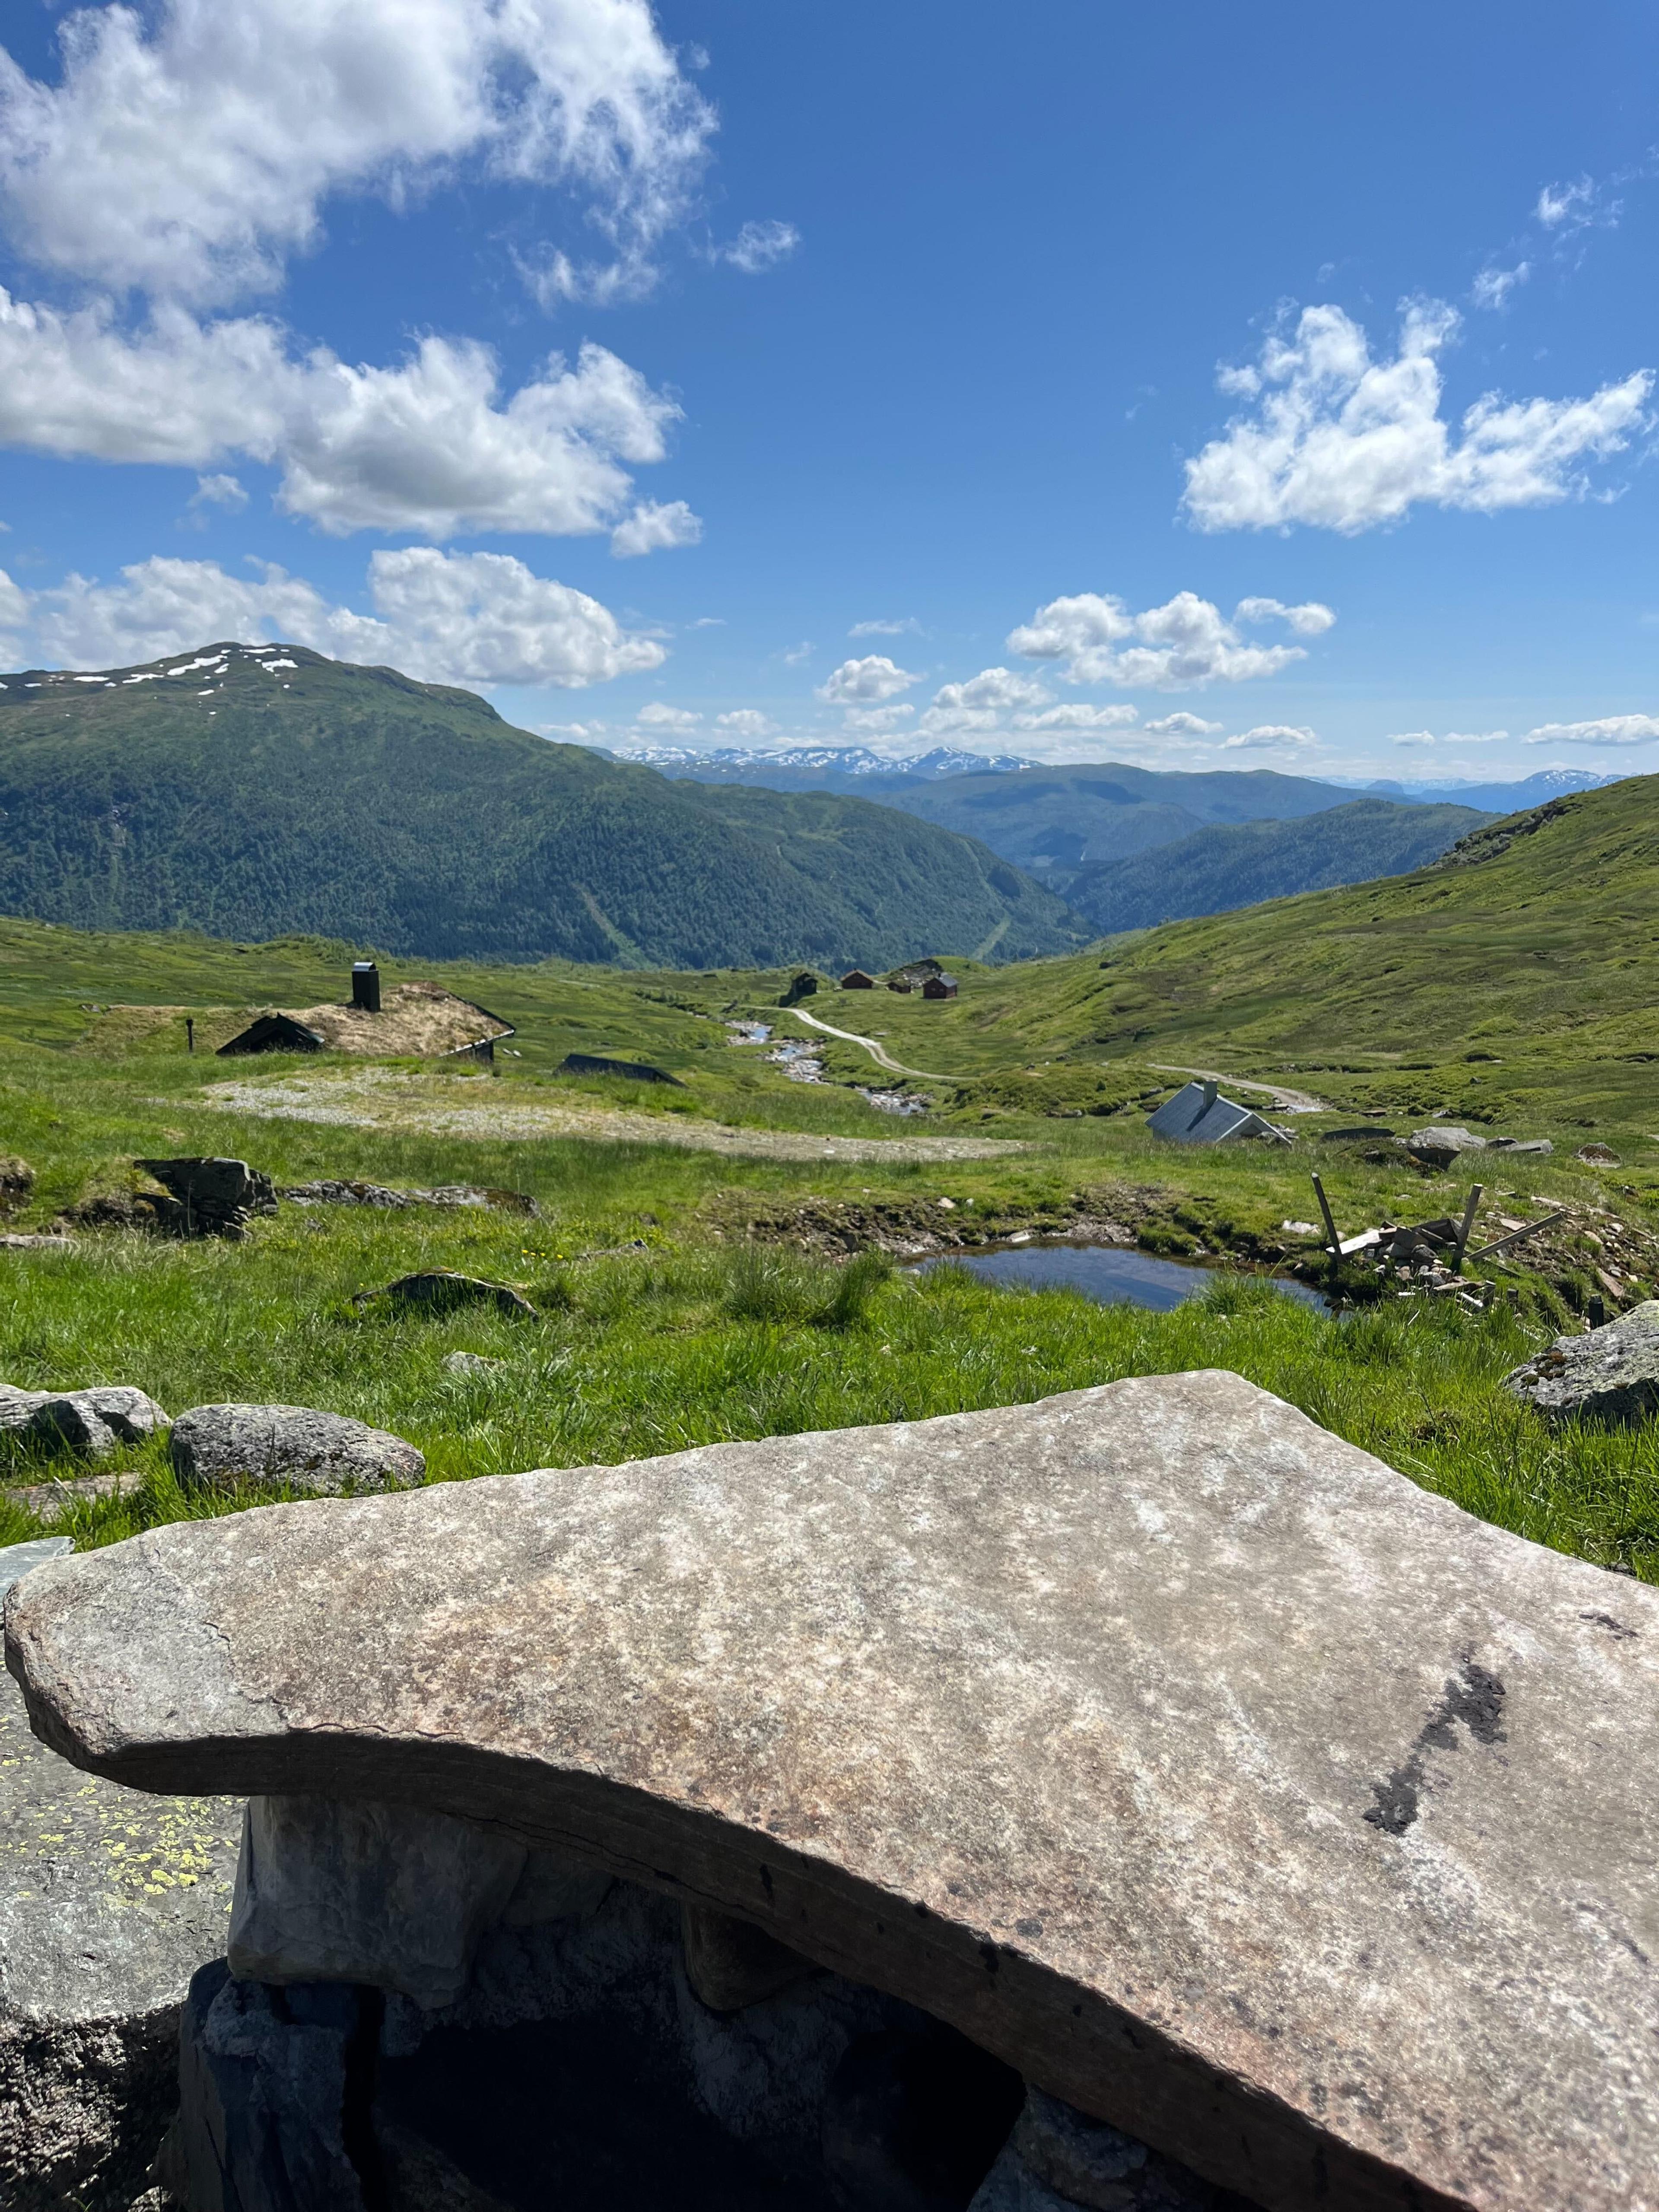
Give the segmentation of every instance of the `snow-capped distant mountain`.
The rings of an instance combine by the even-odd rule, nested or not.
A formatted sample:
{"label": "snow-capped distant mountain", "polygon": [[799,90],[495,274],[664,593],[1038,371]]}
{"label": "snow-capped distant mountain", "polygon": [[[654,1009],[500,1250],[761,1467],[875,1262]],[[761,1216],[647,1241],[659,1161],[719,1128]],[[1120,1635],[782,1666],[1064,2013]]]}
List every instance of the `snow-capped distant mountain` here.
{"label": "snow-capped distant mountain", "polygon": [[653,766],[670,774],[700,781],[766,784],[783,776],[791,787],[827,775],[836,780],[900,776],[930,781],[959,775],[1013,772],[1035,764],[1015,756],[988,756],[939,746],[924,754],[900,757],[883,755],[860,746],[799,746],[767,750],[728,747],[710,750],[680,745],[657,744],[612,750],[611,757]]}
{"label": "snow-capped distant mountain", "polygon": [[1598,788],[1622,780],[1620,775],[1553,767],[1518,781],[1484,782],[1468,780],[1377,781],[1362,786],[1364,790],[1382,797],[1424,801],[1449,801],[1488,811],[1506,814],[1540,805],[1565,794]]}

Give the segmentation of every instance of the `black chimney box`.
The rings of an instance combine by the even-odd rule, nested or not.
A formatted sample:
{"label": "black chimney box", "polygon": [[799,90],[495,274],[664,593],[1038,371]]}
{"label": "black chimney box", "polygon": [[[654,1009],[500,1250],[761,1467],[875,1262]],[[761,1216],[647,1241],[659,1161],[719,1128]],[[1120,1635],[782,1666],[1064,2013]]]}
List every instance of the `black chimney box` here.
{"label": "black chimney box", "polygon": [[360,961],[354,963],[352,970],[352,1005],[354,1008],[378,1013],[380,1010],[380,990],[378,967],[374,962]]}

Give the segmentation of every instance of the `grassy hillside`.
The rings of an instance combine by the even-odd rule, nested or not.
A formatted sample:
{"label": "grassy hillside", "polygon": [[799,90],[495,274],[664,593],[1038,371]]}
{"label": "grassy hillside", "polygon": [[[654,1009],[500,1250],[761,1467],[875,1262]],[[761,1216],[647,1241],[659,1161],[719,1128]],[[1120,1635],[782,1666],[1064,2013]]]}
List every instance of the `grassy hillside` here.
{"label": "grassy hillside", "polygon": [[895,1057],[950,1074],[979,1078],[1013,1066],[1189,1063],[1301,1084],[1336,1102],[1531,1127],[1558,1115],[1569,1127],[1626,1129],[1638,1145],[1659,1130],[1653,1085],[1659,1045],[1659,778],[1642,776],[1485,828],[1434,865],[1407,875],[1124,936],[1090,952],[1000,972],[963,967],[961,997],[938,1007],[891,997],[871,1018]]}
{"label": "grassy hillside", "polygon": [[[834,1027],[885,1038],[895,1056],[966,1080],[901,1079],[777,1006],[782,972],[644,975],[573,964],[386,963],[389,982],[427,974],[492,1006],[520,1025],[494,1074],[316,1059],[228,1062],[185,1050],[185,1010],[208,1035],[226,1009],[343,994],[347,948],[307,939],[256,946],[180,935],[118,936],[0,922],[0,1143],[33,1164],[33,1190],[4,1226],[33,1230],[130,1186],[135,1156],[234,1152],[288,1184],[319,1177],[506,1186],[535,1194],[541,1214],[283,1206],[240,1244],[173,1243],[115,1226],[78,1226],[74,1243],[0,1251],[0,1377],[33,1386],[132,1381],[173,1410],[221,1398],[308,1403],[371,1419],[419,1443],[437,1480],[1020,1401],[1121,1375],[1219,1364],[1251,1376],[1428,1486],[1538,1540],[1659,1577],[1659,1432],[1552,1431],[1504,1393],[1501,1376],[1585,1304],[1617,1251],[1628,1299],[1659,1279],[1659,1176],[1641,1149],[1652,1116],[1651,1064],[1607,1107],[1607,1063],[1579,1053],[1566,966],[1582,986],[1608,940],[1603,911],[1585,903],[1552,978],[1510,959],[1480,1009],[1509,1024],[1492,1058],[1466,1062],[1463,1036],[1356,1056],[1297,1077],[1334,1109],[1296,1118],[1297,1145],[1191,1154],[1147,1134],[1146,1107],[1182,1079],[1158,1064],[1190,1059],[1264,1076],[1286,1059],[1268,1018],[1267,933],[1253,940],[1259,1042],[1247,1050],[1232,1031],[1249,979],[1224,975],[1206,1017],[1188,924],[1074,959],[1002,969],[963,963],[958,1001],[821,990],[808,1006]],[[1553,1158],[1493,1159],[1482,1224],[1558,1202],[1576,1209],[1546,1279],[1497,1262],[1498,1304],[1484,1316],[1425,1300],[1389,1301],[1340,1326],[1237,1269],[1285,1266],[1310,1246],[1309,1165],[1319,1165],[1343,1224],[1447,1211],[1468,1179],[1421,1176],[1389,1146],[1321,1144],[1359,1097],[1392,1109],[1491,1103],[1558,1144]],[[1080,1219],[1224,1270],[1208,1296],[1170,1316],[990,1288],[948,1268],[921,1279],[831,1261],[877,1237],[916,1248],[1069,1229]],[[427,1266],[521,1284],[540,1317],[403,1313],[357,1294]],[[1483,901],[1415,945],[1418,977],[1513,900],[1558,821],[1424,887],[1488,878]],[[117,1455],[141,1487],[72,1509],[76,1538],[99,1543],[188,1510],[153,1443]],[[744,1013],[823,1048],[823,1081],[801,1085],[727,1024]],[[556,1073],[571,1045],[672,1067],[683,1091]],[[1316,961],[1279,992],[1276,1018],[1318,1025]],[[1134,1043],[1120,1031],[1126,955],[1140,960],[1146,1034]],[[1625,1164],[1609,1171],[1571,1157],[1579,1120],[1616,1139]],[[1240,916],[1237,927],[1315,914],[1344,908],[1338,894]],[[0,1537],[33,1533],[35,1504],[0,1496]],[[931,1109],[899,1121],[866,1100],[899,1085]],[[56,1472],[20,1448],[8,1454],[12,1482]],[[501,1363],[459,1376],[442,1364],[457,1349]],[[1624,979],[1653,1006],[1650,964]],[[1376,962],[1395,964],[1403,927]]]}
{"label": "grassy hillside", "polygon": [[25,672],[0,685],[0,911],[113,930],[193,927],[230,939],[309,932],[395,951],[451,957],[576,960],[690,967],[796,961],[884,965],[938,945],[1012,959],[1076,943],[1060,901],[975,843],[902,814],[849,799],[702,790],[513,729],[472,695],[329,660],[302,648],[216,648],[100,678]]}
{"label": "grassy hillside", "polygon": [[1433,860],[1489,819],[1475,810],[1452,805],[1409,806],[1376,799],[1362,799],[1292,821],[1258,821],[1206,828],[1171,845],[1123,860],[1083,868],[1066,886],[1073,909],[1104,935],[1148,927],[1175,919],[1214,915],[1315,890],[1358,884],[1417,869]]}

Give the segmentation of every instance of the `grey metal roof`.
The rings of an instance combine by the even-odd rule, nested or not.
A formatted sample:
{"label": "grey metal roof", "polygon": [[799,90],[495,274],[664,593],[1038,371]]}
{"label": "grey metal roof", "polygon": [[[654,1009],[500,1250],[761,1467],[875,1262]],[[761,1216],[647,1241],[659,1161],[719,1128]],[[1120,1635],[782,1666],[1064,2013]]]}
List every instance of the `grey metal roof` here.
{"label": "grey metal roof", "polygon": [[1285,1133],[1255,1111],[1221,1097],[1215,1084],[1194,1080],[1187,1085],[1149,1117],[1149,1129],[1161,1137],[1182,1143],[1212,1143],[1247,1137],[1267,1137],[1287,1142]]}

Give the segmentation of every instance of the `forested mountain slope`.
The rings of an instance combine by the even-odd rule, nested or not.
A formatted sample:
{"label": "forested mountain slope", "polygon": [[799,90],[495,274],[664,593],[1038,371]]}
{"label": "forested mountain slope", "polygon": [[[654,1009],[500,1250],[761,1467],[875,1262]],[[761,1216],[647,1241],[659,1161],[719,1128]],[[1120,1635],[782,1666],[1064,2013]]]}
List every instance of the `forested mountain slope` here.
{"label": "forested mountain slope", "polygon": [[1113,863],[1085,868],[1070,880],[1066,896],[1074,910],[1103,934],[1155,926],[1166,921],[1213,915],[1309,891],[1400,874],[1425,866],[1492,817],[1469,808],[1449,805],[1407,806],[1376,799],[1363,799],[1298,819],[1209,826],[1171,845]]}
{"label": "forested mountain slope", "polygon": [[682,969],[797,961],[886,966],[924,951],[977,951],[999,961],[1060,950],[1080,939],[1060,900],[970,840],[896,811],[846,798],[696,787],[514,729],[474,695],[329,659],[303,648],[218,645],[169,661],[94,676],[27,671],[0,680],[0,911],[94,928],[194,928],[246,939],[308,932],[431,957],[568,958]]}
{"label": "forested mountain slope", "polygon": [[770,773],[757,755],[750,768],[730,759],[710,767],[684,760],[665,768],[672,777],[728,780],[738,773],[751,784],[849,791],[979,840],[1015,866],[1031,871],[1069,899],[1071,880],[1083,869],[1098,867],[1184,840],[1206,826],[1298,819],[1348,805],[1360,793],[1314,779],[1266,770],[1164,771],[1118,763],[1056,767],[1026,764],[1015,769],[934,776],[904,774],[839,776],[831,767]]}

